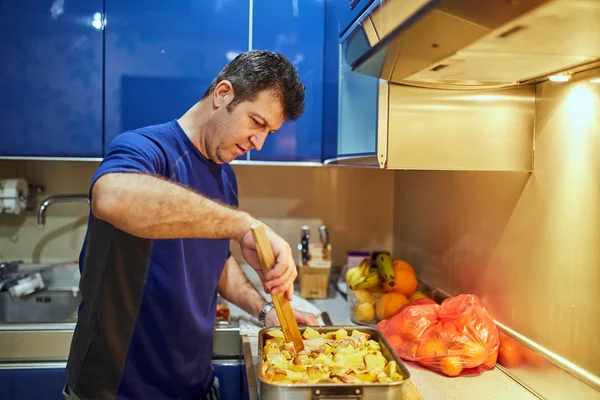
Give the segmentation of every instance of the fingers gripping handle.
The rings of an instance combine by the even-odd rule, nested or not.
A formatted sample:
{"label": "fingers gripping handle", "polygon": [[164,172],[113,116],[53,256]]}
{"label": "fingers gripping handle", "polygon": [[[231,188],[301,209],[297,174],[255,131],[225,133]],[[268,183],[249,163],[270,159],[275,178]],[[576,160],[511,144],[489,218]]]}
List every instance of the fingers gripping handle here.
{"label": "fingers gripping handle", "polygon": [[[271,294],[278,318],[279,318],[286,342],[293,342],[296,351],[299,352],[304,348],[304,344],[300,332],[299,328],[292,309],[290,303],[285,296],[285,293],[280,293],[276,294]],[[258,255],[265,278],[266,278],[268,271],[274,267],[276,263],[275,257],[269,240],[267,236],[265,228],[263,224],[255,224],[251,228]]]}

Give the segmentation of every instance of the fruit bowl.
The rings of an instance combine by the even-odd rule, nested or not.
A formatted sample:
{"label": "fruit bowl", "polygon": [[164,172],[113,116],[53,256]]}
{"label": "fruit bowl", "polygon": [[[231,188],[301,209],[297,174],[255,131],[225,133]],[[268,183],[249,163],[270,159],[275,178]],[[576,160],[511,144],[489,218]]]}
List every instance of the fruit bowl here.
{"label": "fruit bowl", "polygon": [[351,269],[346,272],[347,297],[350,316],[351,321],[356,324],[368,326],[376,326],[379,321],[390,318],[404,305],[421,298],[434,298],[434,292],[425,285],[419,282],[411,265],[402,260],[392,260],[388,254],[379,253],[373,263],[371,258],[365,258],[360,265]]}
{"label": "fruit bowl", "polygon": [[378,292],[371,292],[367,290],[355,290],[348,289],[348,303],[350,311],[350,318],[353,323],[360,325],[371,326],[375,327],[379,320],[376,315],[376,306],[378,301],[380,300],[384,293]]}

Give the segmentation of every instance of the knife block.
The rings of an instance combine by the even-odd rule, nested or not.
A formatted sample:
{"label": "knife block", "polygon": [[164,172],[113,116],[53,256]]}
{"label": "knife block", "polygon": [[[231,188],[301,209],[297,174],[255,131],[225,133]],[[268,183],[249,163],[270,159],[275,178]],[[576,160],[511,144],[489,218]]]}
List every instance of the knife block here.
{"label": "knife block", "polygon": [[331,244],[325,247],[321,244],[309,244],[309,253],[308,262],[305,264],[302,263],[302,253],[299,254],[299,263],[300,297],[307,299],[322,299],[328,297],[328,292],[331,269],[332,262],[331,257]]}

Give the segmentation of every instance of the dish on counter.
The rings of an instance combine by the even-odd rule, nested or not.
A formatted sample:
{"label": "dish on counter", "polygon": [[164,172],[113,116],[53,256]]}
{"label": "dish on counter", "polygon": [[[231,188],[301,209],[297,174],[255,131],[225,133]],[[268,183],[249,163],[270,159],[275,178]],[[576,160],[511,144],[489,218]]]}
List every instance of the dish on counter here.
{"label": "dish on counter", "polygon": [[291,342],[286,343],[282,330],[275,327],[264,331],[259,364],[259,378],[264,382],[270,384],[312,385],[331,384],[391,384],[401,382],[409,376],[400,361],[393,358],[383,336],[373,335],[371,331],[357,327],[350,329],[342,327],[324,332],[308,327],[302,333],[306,348],[297,354]]}

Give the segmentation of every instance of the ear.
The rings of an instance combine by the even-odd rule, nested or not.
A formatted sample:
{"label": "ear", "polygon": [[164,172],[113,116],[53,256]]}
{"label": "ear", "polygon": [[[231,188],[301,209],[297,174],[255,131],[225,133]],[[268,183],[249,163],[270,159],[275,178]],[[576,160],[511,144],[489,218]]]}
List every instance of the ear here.
{"label": "ear", "polygon": [[217,108],[228,105],[234,98],[234,92],[232,84],[227,80],[223,80],[218,83],[213,92],[213,107]]}

